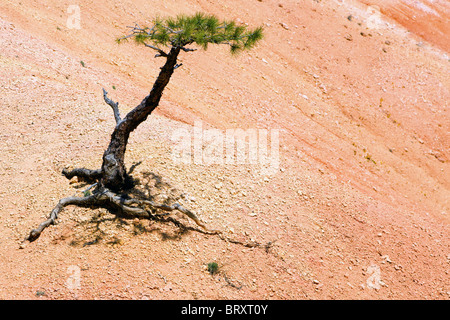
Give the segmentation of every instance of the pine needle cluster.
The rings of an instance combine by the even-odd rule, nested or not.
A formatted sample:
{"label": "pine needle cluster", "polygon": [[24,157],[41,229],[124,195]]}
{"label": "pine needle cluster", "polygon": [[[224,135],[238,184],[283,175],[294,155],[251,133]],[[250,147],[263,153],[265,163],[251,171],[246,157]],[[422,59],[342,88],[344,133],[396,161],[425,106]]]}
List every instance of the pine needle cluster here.
{"label": "pine needle cluster", "polygon": [[175,18],[171,17],[167,18],[156,18],[151,27],[145,27],[133,26],[131,34],[117,40],[119,41],[133,37],[137,43],[145,45],[161,52],[163,47],[179,47],[186,51],[190,51],[194,50],[186,47],[190,45],[197,45],[206,50],[209,44],[224,44],[229,45],[231,53],[237,53],[243,50],[252,48],[263,36],[263,27],[258,27],[249,31],[246,25],[239,25],[232,21],[221,21],[215,16],[202,13],[197,13],[193,15],[179,15]]}

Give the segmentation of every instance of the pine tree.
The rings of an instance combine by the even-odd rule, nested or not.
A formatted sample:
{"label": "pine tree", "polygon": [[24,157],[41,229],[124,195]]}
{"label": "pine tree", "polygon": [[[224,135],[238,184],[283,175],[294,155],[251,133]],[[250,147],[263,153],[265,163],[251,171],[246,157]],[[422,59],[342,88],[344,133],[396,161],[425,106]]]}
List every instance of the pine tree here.
{"label": "pine tree", "polygon": [[147,199],[132,197],[127,192],[133,188],[134,180],[127,172],[124,159],[129,136],[158,106],[163,92],[175,70],[182,65],[177,63],[180,52],[193,52],[199,48],[206,50],[210,44],[225,45],[229,46],[230,52],[236,54],[244,50],[253,48],[263,37],[263,31],[262,26],[249,31],[245,25],[239,25],[232,21],[221,21],[215,16],[202,13],[191,15],[180,15],[174,18],[156,18],[150,27],[142,27],[135,25],[129,34],[117,40],[119,43],[129,39],[134,39],[137,44],[143,45],[156,52],[156,57],[163,57],[165,62],[158,75],[149,94],[133,109],[125,117],[121,117],[118,104],[108,97],[107,92],[103,89],[104,101],[112,108],[116,124],[112,134],[108,148],[104,151],[101,169],[94,170],[82,168],[78,168],[71,170],[64,169],[62,173],[68,180],[77,177],[93,184],[86,190],[83,197],[70,197],[61,199],[51,213],[49,218],[30,232],[24,241],[33,241],[37,239],[45,228],[55,223],[59,213],[68,205],[75,205],[85,207],[101,207],[112,208],[123,216],[130,217],[151,218],[153,212],[157,209],[167,211],[177,210],[185,214],[196,222],[201,228],[208,229],[192,212],[178,204],[168,205],[157,204]]}

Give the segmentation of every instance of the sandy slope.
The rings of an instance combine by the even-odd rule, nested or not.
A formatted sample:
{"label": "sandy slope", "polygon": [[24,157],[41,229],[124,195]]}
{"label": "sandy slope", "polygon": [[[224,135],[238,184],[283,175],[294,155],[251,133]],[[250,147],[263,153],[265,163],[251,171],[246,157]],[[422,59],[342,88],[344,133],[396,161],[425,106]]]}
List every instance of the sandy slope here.
{"label": "sandy slope", "polygon": [[[81,29],[67,28],[69,1],[35,1],[7,2],[0,7],[0,178],[0,298],[15,299],[388,299],[450,299],[449,262],[450,162],[449,61],[444,42],[434,46],[381,15],[374,17],[365,5],[351,1],[120,1],[99,4],[80,0]],[[272,244],[270,248],[249,248],[194,231],[183,232],[170,223],[119,220],[104,210],[69,208],[61,215],[59,224],[50,228],[35,242],[19,250],[21,239],[47,216],[59,198],[81,192],[59,174],[65,166],[97,168],[114,123],[111,111],[102,101],[101,88],[105,87],[124,113],[146,96],[162,60],[153,59],[153,53],[129,43],[118,46],[113,40],[127,32],[124,27],[156,15],[170,15],[203,11],[265,27],[266,40],[254,50],[232,58],[223,47],[182,55],[183,66],[176,72],[155,115],[133,134],[126,159],[129,166],[142,161],[133,172],[155,197],[177,199],[197,213],[211,228],[223,230],[232,239]],[[186,127],[191,134],[195,121],[205,129],[266,129],[269,134],[279,129],[280,168],[273,175],[252,164],[214,164],[181,163],[173,159],[173,134]],[[221,265],[220,274],[211,277],[205,266],[214,260]],[[193,225],[182,216],[173,214],[181,223]]]}

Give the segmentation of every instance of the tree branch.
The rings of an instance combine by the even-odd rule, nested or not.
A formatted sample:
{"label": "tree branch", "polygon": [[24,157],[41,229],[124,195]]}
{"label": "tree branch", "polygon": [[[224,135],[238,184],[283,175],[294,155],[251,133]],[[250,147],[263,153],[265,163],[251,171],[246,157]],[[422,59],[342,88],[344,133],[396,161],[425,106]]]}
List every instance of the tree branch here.
{"label": "tree branch", "polygon": [[179,48],[185,52],[190,52],[198,50],[196,49],[183,47],[183,46]]}
{"label": "tree branch", "polygon": [[168,56],[167,53],[160,49],[152,45],[150,45],[146,43],[144,43],[145,46],[152,49],[157,51],[159,53],[154,57],[161,57],[159,56],[166,57]]}
{"label": "tree branch", "polygon": [[118,124],[122,121],[120,116],[120,112],[118,107],[119,103],[117,102],[115,102],[107,97],[107,91],[103,88],[102,87],[104,100],[108,105],[110,105],[113,110],[116,123],[117,124]]}

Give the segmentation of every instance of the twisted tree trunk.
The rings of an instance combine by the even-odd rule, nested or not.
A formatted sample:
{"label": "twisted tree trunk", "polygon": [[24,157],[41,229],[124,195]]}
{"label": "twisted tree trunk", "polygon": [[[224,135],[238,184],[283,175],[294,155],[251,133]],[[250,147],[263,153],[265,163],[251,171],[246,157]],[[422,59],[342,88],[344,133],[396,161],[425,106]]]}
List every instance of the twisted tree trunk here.
{"label": "twisted tree trunk", "polygon": [[164,89],[168,83],[173,73],[177,66],[177,58],[180,51],[180,47],[172,47],[166,57],[166,61],[159,74],[150,93],[138,106],[128,113],[124,119],[119,119],[118,110],[114,109],[117,124],[111,136],[110,144],[103,155],[103,162],[101,172],[100,186],[117,192],[121,190],[126,189],[131,186],[131,179],[127,174],[124,159],[127,145],[130,133],[136,129],[151,113],[158,105]]}

